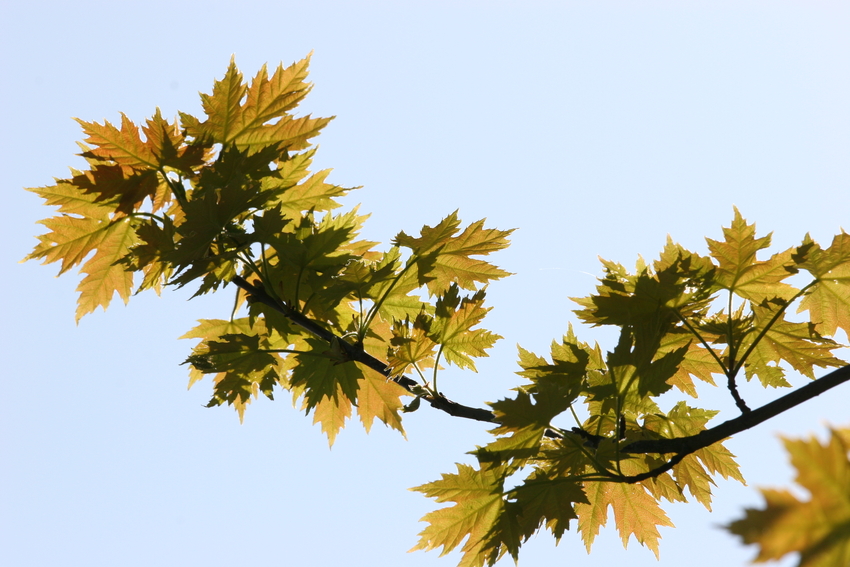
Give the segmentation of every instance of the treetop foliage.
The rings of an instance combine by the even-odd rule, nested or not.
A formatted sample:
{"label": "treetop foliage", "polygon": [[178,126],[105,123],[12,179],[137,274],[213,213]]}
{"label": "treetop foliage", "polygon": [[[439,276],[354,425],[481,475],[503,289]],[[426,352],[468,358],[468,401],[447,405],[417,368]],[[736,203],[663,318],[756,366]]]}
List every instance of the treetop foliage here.
{"label": "treetop foliage", "polygon": [[[850,236],[842,231],[826,249],[806,236],[799,246],[761,258],[772,236],[759,236],[738,210],[720,240],[708,239],[708,256],[689,251],[669,239],[657,260],[628,269],[608,260],[595,292],[575,300],[583,323],[618,327],[619,339],[610,351],[581,341],[571,327],[545,357],[519,347],[520,384],[509,397],[490,403],[488,409],[465,406],[448,399],[437,386],[443,364],[470,370],[501,337],[481,327],[490,307],[485,306],[487,284],[510,275],[489,261],[488,255],[507,247],[511,231],[488,227],[483,220],[464,225],[455,212],[412,236],[401,230],[388,248],[357,237],[366,217],[355,208],[340,212],[338,198],[352,190],[327,183],[328,171],[311,172],[312,140],[331,119],[292,115],[309,89],[306,58],[269,76],[265,66],[248,84],[232,60],[225,74],[202,99],[204,115],[165,120],[158,109],[141,127],[122,114],[120,126],[79,120],[86,137],[80,148],[88,168],[33,191],[59,210],[41,223],[48,229],[28,258],[60,263],[60,273],[81,266],[77,319],[110,303],[116,291],[124,301],[144,290],[191,286],[197,296],[225,288],[236,291],[230,318],[204,320],[182,337],[200,340],[187,359],[191,386],[210,375],[213,393],[207,406],[232,405],[241,419],[252,400],[284,391],[321,426],[331,445],[354,411],[368,431],[376,419],[403,433],[402,415],[419,409],[422,400],[449,415],[493,423],[492,442],[471,451],[475,465],[457,464],[457,471],[414,489],[446,506],[424,516],[427,525],[414,549],[463,550],[461,566],[491,564],[507,553],[516,559],[521,544],[544,526],[558,539],[574,524],[589,549],[611,509],[624,545],[633,537],[658,555],[659,526],[673,526],[660,504],[693,498],[710,509],[715,477],[745,480],[722,440],[850,378],[846,365],[832,353],[842,346],[833,338],[839,329],[850,334]],[[834,367],[840,369],[753,411],[736,388],[740,378],[774,388],[789,388],[789,369],[811,378]],[[691,406],[702,384],[715,386],[718,379],[729,391],[742,416],[710,429],[707,424],[719,411]],[[685,396],[665,412],[657,398],[675,389]],[[789,318],[789,308],[805,315],[802,321]]]}

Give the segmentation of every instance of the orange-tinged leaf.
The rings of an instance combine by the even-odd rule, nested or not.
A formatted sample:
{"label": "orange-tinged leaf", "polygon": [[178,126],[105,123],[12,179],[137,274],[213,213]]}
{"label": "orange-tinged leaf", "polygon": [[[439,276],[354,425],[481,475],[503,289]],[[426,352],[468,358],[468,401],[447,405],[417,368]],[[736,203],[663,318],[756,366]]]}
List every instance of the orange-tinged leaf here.
{"label": "orange-tinged leaf", "polygon": [[107,121],[102,125],[95,122],[88,122],[76,119],[87,135],[86,142],[95,146],[89,153],[99,159],[112,161],[119,165],[136,169],[157,169],[158,161],[150,146],[141,139],[138,127],[122,112],[121,128],[120,130]]}
{"label": "orange-tinged leaf", "polygon": [[[161,179],[155,169],[140,171],[123,167],[119,165],[108,165],[98,164],[88,171],[74,176],[71,182],[78,187],[81,192],[97,195],[96,202],[104,201],[110,204],[117,203],[113,208],[115,213],[126,215],[138,210],[147,198],[155,199],[158,192],[160,192]],[[89,216],[93,214],[102,214],[101,210],[94,208],[90,211],[80,212]],[[168,197],[160,196],[159,201],[166,201]]]}
{"label": "orange-tinged leaf", "polygon": [[38,221],[52,231],[47,234],[39,236],[40,242],[24,260],[37,259],[44,259],[44,264],[61,261],[59,275],[83,261],[101,242],[105,237],[110,225],[108,221],[100,219],[71,217],[66,214]]}
{"label": "orange-tinged leaf", "polygon": [[148,119],[142,129],[145,135],[148,146],[155,157],[158,166],[173,168],[182,172],[191,174],[194,168],[204,163],[205,155],[209,148],[204,146],[195,144],[187,146],[181,129],[176,121],[170,123],[162,117],[158,107],[154,116]]}
{"label": "orange-tinged leaf", "polygon": [[661,537],[657,526],[675,527],[654,499],[641,485],[605,482],[585,482],[584,489],[589,503],[577,503],[574,508],[579,518],[578,527],[588,552],[600,528],[606,525],[609,506],[613,509],[617,528],[625,548],[630,538],[632,534],[638,542],[651,550],[659,557],[658,541]]}
{"label": "orange-tinged leaf", "polygon": [[746,481],[740,472],[739,465],[734,461],[735,455],[733,454],[720,443],[716,443],[708,447],[699,450],[694,453],[699,459],[711,474],[718,473],[726,479],[734,479],[746,486]]}
{"label": "orange-tinged leaf", "polygon": [[104,200],[96,193],[82,191],[80,187],[71,180],[62,180],[56,179],[56,185],[29,189],[28,190],[37,194],[45,200],[45,205],[59,207],[57,212],[68,214],[79,215],[97,219],[106,219],[111,212],[115,210],[118,199]]}
{"label": "orange-tinged leaf", "polygon": [[676,482],[682,489],[687,488],[697,501],[711,511],[711,485],[715,484],[710,476],[694,455],[689,455],[673,467]]}
{"label": "orange-tinged leaf", "polygon": [[116,291],[126,304],[131,294],[133,282],[133,274],[116,262],[126,256],[132,246],[138,242],[134,225],[128,219],[111,224],[97,245],[97,251],[83,266],[81,270],[86,275],[77,287],[80,294],[77,302],[76,321],[101,306],[105,311]]}
{"label": "orange-tinged leaf", "polygon": [[403,387],[370,369],[365,369],[363,378],[359,383],[357,411],[366,431],[370,431],[373,421],[376,417],[390,427],[404,434],[399,412],[403,406],[400,397],[409,394]]}
{"label": "orange-tinged leaf", "polygon": [[336,437],[341,429],[345,426],[345,422],[350,418],[352,403],[343,390],[342,386],[338,384],[334,384],[332,393],[321,398],[313,407],[314,415],[313,424],[320,423],[322,432],[327,436],[328,440],[329,446],[333,445]]}

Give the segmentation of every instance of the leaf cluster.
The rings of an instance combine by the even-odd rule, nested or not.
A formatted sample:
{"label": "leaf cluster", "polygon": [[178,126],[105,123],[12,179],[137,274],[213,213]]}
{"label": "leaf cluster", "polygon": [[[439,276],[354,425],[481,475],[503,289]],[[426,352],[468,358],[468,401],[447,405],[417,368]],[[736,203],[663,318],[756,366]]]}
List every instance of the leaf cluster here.
{"label": "leaf cluster", "polygon": [[[552,343],[548,359],[519,347],[519,375],[527,380],[513,396],[491,404],[497,426],[492,443],[473,451],[478,466],[460,465],[457,473],[414,489],[451,505],[425,516],[429,526],[423,531],[416,549],[443,548],[444,553],[461,546],[464,567],[492,564],[505,553],[516,559],[520,545],[543,527],[558,540],[574,521],[588,549],[612,510],[624,546],[633,537],[658,555],[659,526],[672,526],[660,503],[686,501],[689,495],[710,510],[716,476],[745,482],[734,457],[721,442],[700,443],[718,410],[699,409],[682,398],[665,411],[659,399],[679,392],[692,398],[698,397],[697,383],[725,385],[745,419],[750,410],[739,391],[737,382],[755,380],[766,388],[790,387],[786,374],[790,369],[814,379],[816,368],[842,367],[845,363],[832,354],[842,346],[830,337],[839,329],[850,332],[846,314],[850,313],[850,236],[842,233],[824,250],[807,236],[799,246],[758,259],[758,252],[770,246],[770,236],[759,237],[736,209],[731,227],[723,229],[723,240],[708,239],[709,256],[702,256],[668,240],[658,259],[650,264],[640,260],[633,272],[614,262],[603,261],[604,273],[594,294],[577,299],[579,320],[591,325],[612,325],[619,329],[619,340],[610,352],[578,340],[572,328],[561,340]],[[790,307],[809,316],[807,321],[790,319]],[[789,284],[794,275],[803,286]]]}
{"label": "leaf cluster", "polygon": [[[341,213],[338,199],[351,190],[327,182],[329,171],[309,172],[315,149],[310,142],[331,120],[292,114],[312,87],[306,82],[308,58],[269,74],[265,67],[247,83],[233,61],[209,94],[202,94],[203,117],[183,113],[170,122],[158,110],[140,127],[122,114],[120,126],[79,120],[86,136],[82,154],[89,167],[48,187],[30,189],[59,209],[54,217],[41,221],[49,230],[27,258],[61,263],[60,274],[81,264],[77,320],[100,306],[106,309],[116,292],[126,303],[133,293],[170,286],[194,286],[195,296],[218,290],[232,281],[251,282],[252,289],[261,290],[266,303],[237,287],[234,310],[229,320],[205,320],[183,337],[201,340],[186,361],[190,368],[190,385],[211,374],[214,390],[208,406],[232,405],[242,419],[247,405],[261,393],[272,399],[275,388],[287,389],[300,407],[313,415],[332,443],[355,407],[367,431],[376,418],[401,432],[402,396],[410,396],[411,379],[397,380],[409,369],[433,369],[433,374],[416,385],[417,396],[435,397],[439,361],[474,370],[473,358],[484,356],[499,336],[477,327],[486,313],[483,285],[509,274],[480,258],[507,246],[508,231],[485,228],[483,220],[463,227],[455,212],[414,238],[401,231],[388,251],[376,250],[377,243],[357,239],[365,218],[355,207]],[[389,361],[382,364],[368,363],[372,355]],[[236,316],[248,300],[246,316]]]}
{"label": "leaf cluster", "polygon": [[[733,457],[718,437],[702,443],[717,410],[694,408],[686,398],[664,405],[659,397],[679,393],[696,399],[699,385],[724,386],[743,415],[751,411],[737,388],[742,378],[771,388],[789,387],[789,369],[814,379],[816,370],[844,366],[832,352],[842,346],[832,338],[839,329],[850,334],[850,236],[843,232],[825,249],[807,236],[799,246],[758,259],[772,237],[759,237],[737,210],[721,241],[708,239],[709,254],[704,257],[669,240],[656,261],[629,270],[608,260],[594,294],[577,299],[577,317],[586,324],[617,326],[620,338],[609,352],[579,340],[571,326],[545,357],[519,347],[520,387],[485,410],[450,401],[437,386],[443,364],[471,370],[501,336],[484,329],[486,285],[508,275],[485,257],[507,246],[511,231],[486,227],[484,219],[464,226],[455,212],[412,236],[401,230],[387,249],[357,236],[367,217],[337,201],[351,190],[327,182],[329,171],[310,172],[315,150],[311,141],[331,120],[293,114],[311,87],[306,81],[308,58],[269,74],[265,66],[247,83],[233,61],[209,94],[201,95],[204,115],[165,120],[158,110],[139,127],[122,114],[120,126],[79,120],[86,137],[80,148],[88,168],[33,191],[59,210],[41,223],[48,229],[27,259],[60,262],[60,273],[81,266],[77,319],[110,303],[116,292],[124,301],[144,290],[191,286],[196,296],[234,286],[234,308],[228,319],[204,319],[182,338],[200,340],[187,359],[191,386],[210,374],[213,392],[208,406],[232,405],[241,419],[252,400],[283,390],[320,425],[331,445],[354,411],[368,431],[376,419],[403,433],[402,414],[417,411],[423,400],[450,415],[494,423],[493,441],[472,451],[474,463],[414,489],[448,506],[428,514],[417,549],[463,550],[462,566],[490,565],[507,553],[516,559],[520,546],[543,527],[559,540],[575,521],[588,550],[611,510],[624,545],[633,537],[658,554],[659,526],[673,526],[660,504],[694,498],[709,509],[716,475],[744,482]],[[791,307],[807,317],[788,318]]]}

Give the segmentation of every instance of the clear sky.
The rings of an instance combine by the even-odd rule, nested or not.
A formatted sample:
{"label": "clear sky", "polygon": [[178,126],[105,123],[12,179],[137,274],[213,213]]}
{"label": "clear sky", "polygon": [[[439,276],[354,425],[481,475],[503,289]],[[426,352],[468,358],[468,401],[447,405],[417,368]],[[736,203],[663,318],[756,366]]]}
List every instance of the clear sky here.
{"label": "clear sky", "polygon": [[[11,567],[57,565],[454,566],[458,556],[408,552],[434,503],[406,489],[438,478],[489,438],[484,424],[455,419],[426,407],[406,418],[408,441],[378,425],[368,437],[356,422],[343,431],[331,451],[317,427],[283,396],[251,405],[242,426],[229,408],[205,409],[209,381],[186,391],[189,342],[176,340],[200,319],[229,316],[230,291],[190,301],[184,290],[143,294],[74,323],[76,275],[54,279],[56,265],[20,264],[42,229],[33,223],[53,213],[21,188],[45,185],[83,163],[75,155],[81,132],[72,118],[116,121],[121,110],[138,122],[160,107],[165,116],[199,111],[198,91],[208,92],[232,56],[249,77],[265,62],[289,64],[314,50],[311,79],[316,85],[302,111],[337,117],[319,138],[318,167],[333,167],[333,183],[364,186],[347,200],[372,214],[364,236],[387,243],[400,229],[411,233],[457,209],[466,222],[486,217],[495,228],[518,228],[511,247],[493,260],[516,275],[490,286],[488,328],[505,337],[473,374],[448,370],[440,387],[451,398],[475,406],[504,397],[516,383],[516,343],[541,353],[576,320],[569,297],[589,294],[601,272],[597,255],[632,266],[638,254],[652,259],[669,235],[689,248],[705,251],[704,236],[717,238],[736,206],[781,248],[797,244],[806,232],[825,245],[850,219],[850,5],[846,2],[487,2],[157,1],[68,2],[28,0],[0,4],[3,214],[0,254],[3,364],[0,374],[0,562]],[[705,567],[744,565],[755,553],[715,527],[762,503],[755,485],[786,485],[793,476],[776,434],[823,433],[824,423],[850,423],[846,385],[729,442],[750,485],[720,481],[711,514],[695,503],[666,507],[677,528],[662,528],[661,562],[633,540],[626,552],[609,524],[588,556],[574,530],[558,545],[544,532],[522,548],[519,565],[659,565]],[[695,404],[723,410],[720,419],[736,415],[730,398],[709,393]],[[577,326],[578,336],[611,349],[611,335]],[[755,385],[742,386],[750,405],[771,398]]]}

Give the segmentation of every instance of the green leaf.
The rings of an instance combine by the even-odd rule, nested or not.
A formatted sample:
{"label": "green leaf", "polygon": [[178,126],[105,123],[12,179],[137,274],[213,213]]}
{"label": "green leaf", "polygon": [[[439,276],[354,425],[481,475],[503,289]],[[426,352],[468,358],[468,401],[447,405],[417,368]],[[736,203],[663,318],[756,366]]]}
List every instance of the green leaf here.
{"label": "green leaf", "polygon": [[723,229],[725,241],[707,240],[713,258],[717,260],[719,267],[715,275],[717,289],[727,289],[746,299],[759,303],[765,300],[777,298],[789,300],[797,293],[796,289],[781,281],[795,273],[790,249],[773,255],[768,261],[756,261],[756,252],[770,246],[771,234],[761,238],[755,238],[755,226],[746,223],[736,207],[735,214],[731,227]]}
{"label": "green leaf", "polygon": [[243,81],[243,77],[232,60],[223,79],[214,83],[212,95],[201,94],[204,110],[208,118],[202,123],[187,115],[181,115],[184,126],[190,136],[208,142],[230,144],[253,152],[266,147],[277,145],[292,150],[299,150],[307,147],[309,138],[316,135],[331,119],[304,117],[295,119],[289,113],[309,93],[310,85],[304,81],[307,75],[308,57],[286,68],[279,66],[273,76],[269,78],[265,66],[257,73],[249,88]]}
{"label": "green leaf", "polygon": [[807,236],[798,251],[798,259],[802,260],[799,266],[812,274],[819,282],[806,294],[797,312],[808,310],[812,321],[822,336],[833,336],[839,327],[850,337],[850,234],[843,232],[836,236],[828,249],[823,250]]}
{"label": "green leaf", "polygon": [[486,350],[492,347],[494,343],[502,337],[484,329],[471,329],[479,324],[490,309],[482,307],[486,292],[482,290],[469,297],[460,298],[458,286],[453,283],[444,296],[438,299],[436,309],[436,316],[430,330],[429,337],[440,346],[440,350],[447,362],[454,364],[461,368],[466,368],[476,371],[472,357],[487,357]]}
{"label": "green leaf", "polygon": [[283,370],[279,355],[265,351],[270,347],[270,334],[263,321],[252,321],[249,317],[232,320],[201,320],[195,328],[183,335],[181,339],[197,338],[202,339],[184,363],[191,365],[189,388],[206,374],[215,374],[213,381],[213,395],[206,407],[213,407],[226,403],[236,408],[241,422],[248,404],[262,391],[268,398],[273,399],[272,389],[275,384],[284,385],[281,374]]}
{"label": "green leaf", "polygon": [[395,322],[392,328],[393,333],[387,358],[387,365],[393,376],[400,376],[408,372],[410,367],[415,365],[420,371],[434,367],[437,343],[429,336],[431,322],[431,318],[422,312],[412,323],[409,319]]}
{"label": "green leaf", "polygon": [[[813,323],[799,323],[786,321],[781,313],[768,329],[767,325],[776,317],[781,306],[765,302],[760,305],[753,305],[755,329],[746,337],[741,346],[742,350],[752,346],[751,353],[745,362],[746,377],[749,379],[757,375],[764,386],[791,386],[784,378],[784,370],[777,364],[781,361],[787,362],[797,371],[814,380],[814,367],[826,368],[843,366],[845,362],[831,355],[832,351],[842,347],[838,343],[820,336]],[[761,335],[757,343],[752,343]]]}
{"label": "green leaf", "polygon": [[420,284],[426,284],[430,293],[435,296],[443,293],[450,285],[455,284],[464,289],[476,291],[476,282],[484,284],[511,274],[485,261],[471,258],[471,256],[486,255],[509,246],[507,238],[513,230],[504,231],[484,228],[484,219],[471,224],[458,236],[457,232],[461,223],[455,211],[434,227],[424,226],[418,238],[411,237],[403,232],[399,233],[394,240],[394,244],[412,249],[413,255],[412,261],[418,263]]}
{"label": "green leaf", "polygon": [[527,540],[543,525],[553,533],[557,543],[569,527],[571,521],[578,518],[574,508],[575,503],[589,504],[587,498],[579,483],[574,480],[561,478],[552,480],[547,479],[541,475],[533,475],[512,491],[521,510],[520,523],[523,539]]}
{"label": "green leaf", "polygon": [[463,556],[459,565],[479,567],[485,564],[492,565],[506,550],[497,544],[493,545],[493,533],[497,528],[505,504],[502,496],[503,472],[502,467],[485,467],[479,471],[467,465],[457,464],[458,474],[443,474],[441,480],[419,486],[412,489],[435,499],[438,503],[453,502],[452,506],[429,513],[421,519],[430,524],[420,534],[420,540],[411,550],[430,550],[442,546],[441,556],[453,550],[466,540],[462,547]]}

